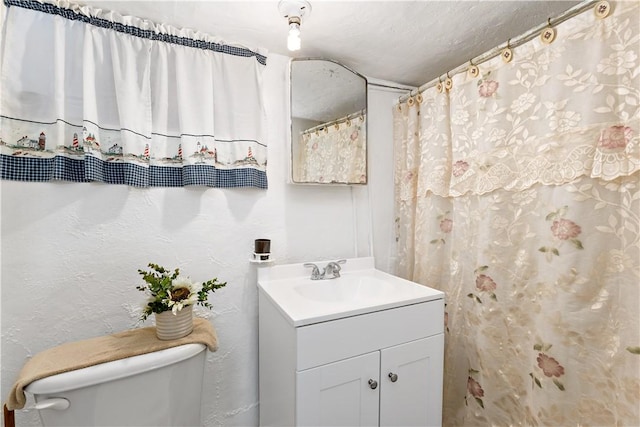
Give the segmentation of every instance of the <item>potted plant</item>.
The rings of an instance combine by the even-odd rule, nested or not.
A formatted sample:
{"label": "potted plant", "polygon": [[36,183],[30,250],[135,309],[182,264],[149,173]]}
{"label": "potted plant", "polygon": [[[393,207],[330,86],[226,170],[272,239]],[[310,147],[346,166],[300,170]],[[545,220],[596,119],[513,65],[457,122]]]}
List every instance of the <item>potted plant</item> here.
{"label": "potted plant", "polygon": [[181,276],[179,267],[172,271],[153,263],[149,263],[150,272],[140,269],[138,271],[146,284],[136,286],[137,289],[148,294],[150,298],[145,305],[140,319],[145,320],[154,312],[156,319],[156,333],[159,339],[163,340],[176,339],[188,335],[193,329],[193,305],[200,305],[211,309],[212,305],[208,301],[209,293],[226,286],[227,282],[219,282],[217,277],[201,283],[192,281],[187,277]]}

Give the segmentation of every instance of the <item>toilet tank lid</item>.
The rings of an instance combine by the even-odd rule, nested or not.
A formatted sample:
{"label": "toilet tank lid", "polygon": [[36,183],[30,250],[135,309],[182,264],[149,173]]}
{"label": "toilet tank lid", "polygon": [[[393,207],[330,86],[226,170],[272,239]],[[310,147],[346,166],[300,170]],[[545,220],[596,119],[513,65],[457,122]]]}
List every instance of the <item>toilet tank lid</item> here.
{"label": "toilet tank lid", "polygon": [[204,351],[206,346],[200,343],[191,343],[162,350],[96,365],[43,378],[30,383],[24,390],[30,393],[37,394],[49,394],[82,388],[135,375],[164,367],[190,358]]}

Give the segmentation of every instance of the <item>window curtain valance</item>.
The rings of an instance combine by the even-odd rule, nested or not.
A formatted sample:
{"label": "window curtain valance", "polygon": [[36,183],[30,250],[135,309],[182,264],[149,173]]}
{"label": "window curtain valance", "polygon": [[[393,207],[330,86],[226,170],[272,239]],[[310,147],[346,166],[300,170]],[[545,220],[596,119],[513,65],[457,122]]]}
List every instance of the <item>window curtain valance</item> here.
{"label": "window curtain valance", "polygon": [[31,181],[67,180],[81,182],[95,181],[144,187],[200,185],[215,187],[267,187],[266,169],[267,153],[261,78],[267,58],[260,51],[229,45],[209,35],[61,1],[49,2],[4,0],[8,6],[2,56],[2,101],[0,115],[0,144],[3,179]]}

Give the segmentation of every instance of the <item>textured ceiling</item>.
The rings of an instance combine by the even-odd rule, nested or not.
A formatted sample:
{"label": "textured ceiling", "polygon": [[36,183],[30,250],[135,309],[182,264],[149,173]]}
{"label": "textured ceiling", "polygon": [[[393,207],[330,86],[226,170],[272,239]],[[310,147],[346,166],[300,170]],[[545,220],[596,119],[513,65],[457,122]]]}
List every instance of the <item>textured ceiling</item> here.
{"label": "textured ceiling", "polygon": [[[312,12],[304,20],[301,27],[302,49],[295,53],[295,57],[323,57],[339,61],[365,76],[414,86],[418,86],[517,36],[568,9],[579,2],[572,1],[345,1],[311,0]],[[259,1],[111,1],[95,0],[83,2],[90,5],[160,22],[199,30],[224,39],[251,47],[262,47],[271,52],[294,57],[286,48],[287,24],[277,9],[278,1],[271,0]]]}

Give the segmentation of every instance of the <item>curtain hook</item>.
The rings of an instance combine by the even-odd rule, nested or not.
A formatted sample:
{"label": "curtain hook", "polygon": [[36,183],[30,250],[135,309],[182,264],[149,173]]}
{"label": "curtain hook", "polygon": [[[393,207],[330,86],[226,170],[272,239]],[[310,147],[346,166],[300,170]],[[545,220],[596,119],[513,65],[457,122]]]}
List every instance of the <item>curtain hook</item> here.
{"label": "curtain hook", "polygon": [[608,1],[604,0],[600,0],[594,7],[594,13],[597,19],[602,19],[606,18],[609,14],[611,10],[611,7]]}
{"label": "curtain hook", "polygon": [[473,63],[471,58],[469,61],[469,65],[470,64],[467,70],[469,75],[471,78],[475,78],[478,77],[479,73],[479,68],[475,65]]}
{"label": "curtain hook", "polygon": [[447,78],[445,81],[445,88],[448,92],[453,87],[453,83],[451,78],[449,75],[449,71],[447,71],[446,76],[447,74]]}
{"label": "curtain hook", "polygon": [[443,89],[443,85],[441,80],[441,76],[438,76],[438,85],[436,86],[438,93],[442,93]]}
{"label": "curtain hook", "polygon": [[556,36],[556,31],[552,26],[551,22],[551,18],[548,18],[548,26],[542,30],[540,36],[542,43],[546,44],[550,44],[555,40]]}
{"label": "curtain hook", "polygon": [[513,53],[511,49],[510,42],[510,38],[507,43],[507,47],[502,51],[501,55],[502,59],[505,63],[510,63],[513,58]]}

